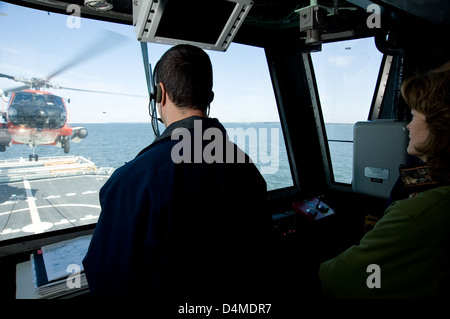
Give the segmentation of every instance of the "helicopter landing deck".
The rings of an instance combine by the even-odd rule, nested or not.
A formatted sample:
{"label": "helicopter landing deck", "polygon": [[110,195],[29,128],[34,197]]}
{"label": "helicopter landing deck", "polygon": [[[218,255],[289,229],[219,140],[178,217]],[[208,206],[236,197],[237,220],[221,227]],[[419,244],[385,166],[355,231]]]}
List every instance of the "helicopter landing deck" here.
{"label": "helicopter landing deck", "polygon": [[100,211],[100,207],[98,199],[98,192],[109,177],[113,170],[112,168],[96,168],[94,163],[81,156],[42,157],[39,161],[30,161],[22,159],[0,161],[0,241],[7,239],[93,223],[97,221]]}

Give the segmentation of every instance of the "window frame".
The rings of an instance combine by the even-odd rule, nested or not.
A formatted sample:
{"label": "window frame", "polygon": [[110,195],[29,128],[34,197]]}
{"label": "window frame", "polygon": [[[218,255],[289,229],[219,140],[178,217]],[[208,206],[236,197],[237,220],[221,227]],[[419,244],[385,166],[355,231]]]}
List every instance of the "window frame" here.
{"label": "window frame", "polygon": [[[314,69],[314,65],[312,61],[311,52],[303,52],[302,58],[306,73],[308,86],[310,90],[312,105],[315,116],[317,132],[319,137],[323,166],[326,179],[327,187],[332,190],[348,192],[352,192],[353,170],[352,173],[352,181],[348,183],[336,181],[330,152],[329,141],[334,141],[329,139],[328,140],[317,83]],[[392,59],[383,55],[380,64],[376,82],[372,96],[370,106],[367,110],[367,120],[373,120],[375,115],[378,118],[383,101],[384,94],[386,90],[386,83],[388,79],[392,64]],[[327,42],[328,43],[341,41],[362,39],[358,37],[353,38],[339,39]],[[374,38],[372,35],[364,38]],[[348,142],[353,144],[353,140]]]}

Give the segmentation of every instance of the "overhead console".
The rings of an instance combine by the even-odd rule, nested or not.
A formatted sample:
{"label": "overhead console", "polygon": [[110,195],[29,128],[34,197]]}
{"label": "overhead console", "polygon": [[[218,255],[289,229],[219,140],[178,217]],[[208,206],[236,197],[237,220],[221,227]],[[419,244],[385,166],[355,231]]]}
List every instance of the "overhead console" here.
{"label": "overhead console", "polygon": [[215,1],[205,0],[188,1],[186,0],[137,0],[133,2],[133,23],[138,41],[145,42],[150,42],[173,45],[178,44],[190,44],[198,46],[204,49],[222,51],[226,51],[244,20],[253,4],[252,0],[219,0]]}

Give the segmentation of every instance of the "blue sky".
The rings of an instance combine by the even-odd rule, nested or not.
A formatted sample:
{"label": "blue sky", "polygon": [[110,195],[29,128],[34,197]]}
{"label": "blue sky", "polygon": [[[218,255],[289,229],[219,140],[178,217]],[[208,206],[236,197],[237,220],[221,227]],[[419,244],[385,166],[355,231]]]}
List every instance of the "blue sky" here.
{"label": "blue sky", "polygon": [[312,53],[312,60],[315,67],[315,74],[322,107],[324,111],[324,121],[338,123],[362,121],[367,120],[373,96],[379,70],[382,58],[382,54],[376,49],[374,42],[372,38],[347,41],[324,44],[321,52]]}
{"label": "blue sky", "polygon": [[[97,55],[90,51],[85,60],[53,78],[51,82],[63,86],[84,89],[133,94],[146,96],[147,92],[140,45],[135,36],[133,27],[129,26],[82,19],[79,28],[69,28],[67,23],[69,16],[27,9],[0,2],[0,30],[3,38],[0,44],[0,73],[28,78],[35,77],[44,78],[95,43],[101,43],[96,48]],[[227,52],[207,51],[213,63],[215,99],[211,106],[210,116],[219,118],[223,122],[279,121],[275,100],[263,49],[232,43]],[[381,59],[381,55],[373,54],[373,41],[353,42],[349,50],[347,44],[324,46],[323,52],[313,55],[326,121],[328,116],[331,122],[347,122],[362,117],[358,115],[349,118],[348,114],[367,114],[370,104],[366,106],[368,97],[374,92],[366,87],[373,87],[379,66],[371,60]],[[72,101],[68,106],[72,123],[103,122],[148,122],[149,118],[147,109],[148,101],[147,97],[126,97],[122,96],[75,92],[66,90],[48,90]],[[149,44],[149,53],[152,66],[170,46]],[[104,29],[113,31],[120,35],[114,44],[109,46],[104,41]],[[4,89],[19,86],[20,83],[5,79],[0,79],[0,88]],[[355,59],[354,53],[362,54],[362,58]],[[345,90],[335,86],[336,82],[342,84]],[[109,49],[97,51],[107,45]],[[6,103],[2,102],[1,108],[6,108]],[[359,92],[366,92],[361,97]]]}

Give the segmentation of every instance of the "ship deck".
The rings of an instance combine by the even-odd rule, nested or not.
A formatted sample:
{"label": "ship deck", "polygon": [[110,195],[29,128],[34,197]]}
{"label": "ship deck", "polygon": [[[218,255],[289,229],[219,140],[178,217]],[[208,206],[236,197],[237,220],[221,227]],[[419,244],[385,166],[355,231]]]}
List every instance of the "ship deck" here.
{"label": "ship deck", "polygon": [[0,160],[0,241],[17,237],[94,223],[97,221],[100,211],[98,195],[100,189],[109,177],[113,170],[112,168],[97,168],[93,162],[81,156],[42,157],[37,161],[29,161],[28,159]]}

